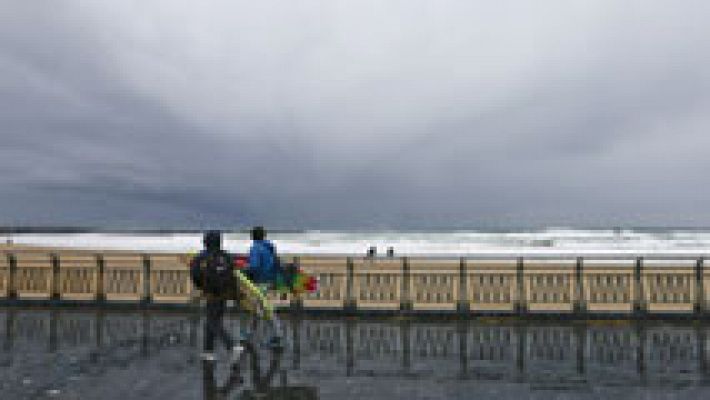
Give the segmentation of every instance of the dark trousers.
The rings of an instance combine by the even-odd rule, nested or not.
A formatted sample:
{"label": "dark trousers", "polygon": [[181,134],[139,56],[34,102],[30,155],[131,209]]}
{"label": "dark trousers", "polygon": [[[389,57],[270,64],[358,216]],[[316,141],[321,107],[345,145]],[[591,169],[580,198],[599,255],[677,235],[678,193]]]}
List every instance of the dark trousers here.
{"label": "dark trousers", "polygon": [[204,337],[204,350],[211,353],[214,349],[214,343],[215,337],[221,340],[227,349],[232,349],[234,345],[234,341],[223,327],[223,316],[225,311],[226,301],[221,299],[208,299],[206,303],[206,317]]}

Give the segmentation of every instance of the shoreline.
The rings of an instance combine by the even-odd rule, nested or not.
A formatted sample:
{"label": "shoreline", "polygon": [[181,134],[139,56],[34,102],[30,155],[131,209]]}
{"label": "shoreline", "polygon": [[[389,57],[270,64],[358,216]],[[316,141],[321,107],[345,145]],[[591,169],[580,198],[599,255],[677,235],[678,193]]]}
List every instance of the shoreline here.
{"label": "shoreline", "polygon": [[[642,258],[661,261],[710,259],[710,248],[703,252],[680,250],[671,251],[667,250],[647,251],[618,250],[580,251],[575,250],[557,251],[521,251],[515,250],[503,251],[489,250],[472,253],[432,253],[408,254],[402,253],[391,256],[384,254],[369,256],[363,252],[359,253],[333,253],[279,252],[279,257],[331,258],[345,258],[378,260],[425,259],[437,260],[462,258],[471,260],[494,259],[510,259],[525,258],[533,260],[566,260],[580,258],[584,258],[596,260],[628,260]],[[60,246],[0,243],[0,252],[9,253],[18,252],[22,253],[31,252],[60,253],[78,253],[95,254],[99,253],[116,254],[145,254],[168,255],[181,255],[185,256],[196,253],[198,251],[177,251],[169,249],[161,250],[149,249],[141,250],[125,248],[116,248],[80,246]],[[246,254],[246,252],[233,252],[228,249],[224,249],[233,254]]]}

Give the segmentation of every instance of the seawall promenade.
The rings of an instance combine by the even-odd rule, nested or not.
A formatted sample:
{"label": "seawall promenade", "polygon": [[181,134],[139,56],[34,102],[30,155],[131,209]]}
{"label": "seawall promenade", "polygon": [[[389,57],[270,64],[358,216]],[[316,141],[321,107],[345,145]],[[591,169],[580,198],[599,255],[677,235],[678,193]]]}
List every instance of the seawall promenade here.
{"label": "seawall promenade", "polygon": [[[284,255],[284,261],[298,263],[305,271],[319,278],[319,292],[296,297],[269,295],[279,309],[295,311],[329,311],[347,313],[368,313],[539,315],[584,317],[603,316],[676,316],[703,317],[710,306],[706,299],[710,298],[710,272],[706,271],[704,255],[582,255],[561,254],[540,256],[487,255],[464,257],[369,257]],[[150,253],[22,247],[3,245],[0,249],[0,304],[72,304],[168,307],[187,307],[195,304],[199,296],[190,283],[188,271],[189,255],[178,253]]]}

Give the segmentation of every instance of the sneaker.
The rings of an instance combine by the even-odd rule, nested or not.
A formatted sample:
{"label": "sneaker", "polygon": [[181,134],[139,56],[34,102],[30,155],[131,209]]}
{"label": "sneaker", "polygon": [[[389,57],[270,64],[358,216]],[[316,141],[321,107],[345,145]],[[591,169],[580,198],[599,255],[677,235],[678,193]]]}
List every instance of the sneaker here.
{"label": "sneaker", "polygon": [[241,358],[241,356],[244,350],[243,346],[239,344],[236,344],[232,349],[231,359],[231,363],[234,364],[239,362]]}
{"label": "sneaker", "polygon": [[216,359],[215,354],[212,352],[202,352],[200,358],[205,361],[215,361]]}

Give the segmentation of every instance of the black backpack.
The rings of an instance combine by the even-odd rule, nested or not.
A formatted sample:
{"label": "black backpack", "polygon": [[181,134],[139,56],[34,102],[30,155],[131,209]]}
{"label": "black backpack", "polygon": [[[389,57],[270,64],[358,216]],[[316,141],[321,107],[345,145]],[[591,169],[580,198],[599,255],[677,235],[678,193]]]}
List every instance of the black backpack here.
{"label": "black backpack", "polygon": [[202,276],[202,289],[207,293],[218,296],[227,297],[232,297],[236,288],[236,281],[233,271],[233,259],[226,253],[221,251],[219,252],[208,252],[203,255],[200,261],[200,269]]}

